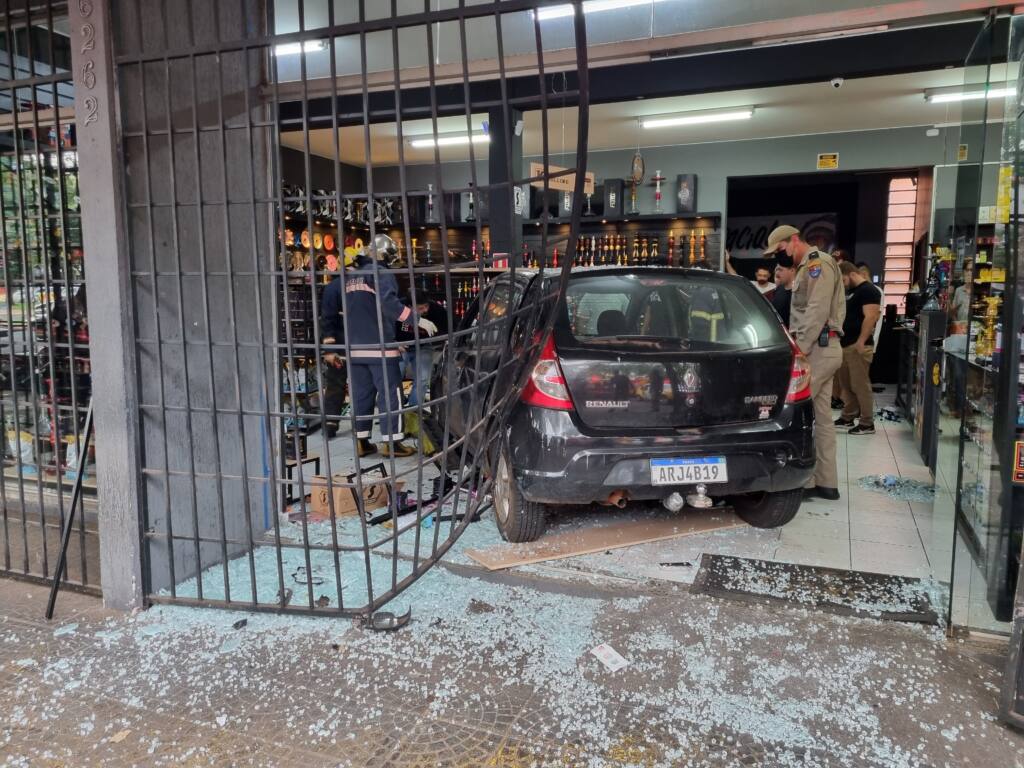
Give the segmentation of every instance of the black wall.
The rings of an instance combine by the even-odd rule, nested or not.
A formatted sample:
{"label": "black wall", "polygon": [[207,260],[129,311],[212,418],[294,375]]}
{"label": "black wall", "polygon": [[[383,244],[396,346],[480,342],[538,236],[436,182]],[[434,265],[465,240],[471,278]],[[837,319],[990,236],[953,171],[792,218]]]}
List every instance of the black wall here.
{"label": "black wall", "polygon": [[[285,184],[296,185],[306,190],[319,189],[330,191],[337,191],[334,163],[331,159],[310,154],[310,172],[311,182],[307,182],[304,152],[286,147],[280,147],[281,177]],[[366,192],[365,169],[341,163],[340,168],[342,191],[347,193]]]}
{"label": "black wall", "polygon": [[[881,277],[884,259],[888,184],[895,172],[863,173],[825,173],[763,177],[729,178],[727,210],[730,217],[833,212],[837,215],[837,246],[851,252],[854,262],[864,261],[870,266],[872,273]],[[738,260],[734,264],[738,271],[752,271],[757,264],[752,260]]]}

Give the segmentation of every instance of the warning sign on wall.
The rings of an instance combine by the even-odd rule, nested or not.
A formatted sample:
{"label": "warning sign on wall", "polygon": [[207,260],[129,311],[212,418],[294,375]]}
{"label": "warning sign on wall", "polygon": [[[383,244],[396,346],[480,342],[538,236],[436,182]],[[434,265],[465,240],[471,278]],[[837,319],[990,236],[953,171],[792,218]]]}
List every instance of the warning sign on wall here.
{"label": "warning sign on wall", "polygon": [[834,170],[839,168],[839,157],[838,153],[821,153],[817,155],[817,170]]}

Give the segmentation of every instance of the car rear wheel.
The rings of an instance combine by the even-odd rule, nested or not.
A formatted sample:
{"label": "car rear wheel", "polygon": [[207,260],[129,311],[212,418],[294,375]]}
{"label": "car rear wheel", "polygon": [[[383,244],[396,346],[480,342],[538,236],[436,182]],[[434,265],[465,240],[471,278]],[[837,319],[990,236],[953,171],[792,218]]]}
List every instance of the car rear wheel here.
{"label": "car rear wheel", "polygon": [[503,449],[499,458],[495,478],[493,495],[496,521],[500,534],[504,540],[517,543],[536,541],[544,532],[547,525],[547,509],[545,505],[524,500],[515,481],[507,454],[507,450]]}
{"label": "car rear wheel", "polygon": [[738,516],[752,526],[760,528],[774,528],[782,526],[791,521],[797,513],[803,498],[803,488],[788,491],[755,493],[734,497],[732,501],[734,509]]}

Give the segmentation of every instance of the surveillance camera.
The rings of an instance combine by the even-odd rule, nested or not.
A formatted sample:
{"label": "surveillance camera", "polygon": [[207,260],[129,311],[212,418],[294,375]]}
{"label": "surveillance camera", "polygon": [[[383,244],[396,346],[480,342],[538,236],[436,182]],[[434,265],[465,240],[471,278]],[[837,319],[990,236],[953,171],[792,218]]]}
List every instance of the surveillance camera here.
{"label": "surveillance camera", "polygon": [[842,87],[844,83],[844,79],[840,77],[837,77],[830,80],[830,84],[834,89],[838,89]]}

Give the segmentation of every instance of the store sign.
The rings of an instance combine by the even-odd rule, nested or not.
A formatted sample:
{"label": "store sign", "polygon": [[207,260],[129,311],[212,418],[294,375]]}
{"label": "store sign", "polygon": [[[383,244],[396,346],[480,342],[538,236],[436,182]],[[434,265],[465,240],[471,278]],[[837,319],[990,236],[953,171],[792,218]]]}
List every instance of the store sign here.
{"label": "store sign", "polygon": [[786,223],[800,229],[805,239],[814,245],[828,252],[834,250],[836,239],[836,223],[837,215],[833,213],[803,213],[803,214],[744,217],[729,217],[726,223],[726,248],[732,259],[764,259],[763,252],[767,246],[768,236],[773,229]]}
{"label": "store sign", "polygon": [[839,168],[839,153],[821,153],[817,155],[817,170],[835,170]]}
{"label": "store sign", "polygon": [[[575,191],[576,179],[575,173],[548,178],[546,182],[548,189],[570,193]],[[551,174],[561,173],[569,169],[551,165],[545,167],[542,163],[530,162],[530,177],[540,177]],[[584,194],[593,194],[595,187],[595,175],[589,172],[585,174]],[[544,179],[531,182],[531,186],[542,188],[546,185]]]}
{"label": "store sign", "polygon": [[1016,441],[1015,446],[1014,459],[1013,482],[1018,483],[1024,483],[1024,441]]}

